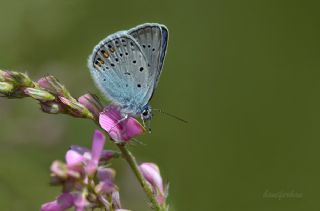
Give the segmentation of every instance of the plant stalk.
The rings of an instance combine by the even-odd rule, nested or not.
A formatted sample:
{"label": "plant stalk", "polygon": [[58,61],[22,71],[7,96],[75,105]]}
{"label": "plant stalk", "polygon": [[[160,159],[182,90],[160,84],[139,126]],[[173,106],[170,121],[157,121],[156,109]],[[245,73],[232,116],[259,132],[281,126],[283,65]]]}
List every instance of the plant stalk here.
{"label": "plant stalk", "polygon": [[164,211],[156,199],[151,188],[147,183],[145,179],[141,173],[139,169],[138,164],[135,158],[125,145],[126,144],[117,144],[118,147],[122,153],[122,155],[126,160],[134,173],[140,184],[147,195],[149,199],[152,204],[154,209],[158,211]]}

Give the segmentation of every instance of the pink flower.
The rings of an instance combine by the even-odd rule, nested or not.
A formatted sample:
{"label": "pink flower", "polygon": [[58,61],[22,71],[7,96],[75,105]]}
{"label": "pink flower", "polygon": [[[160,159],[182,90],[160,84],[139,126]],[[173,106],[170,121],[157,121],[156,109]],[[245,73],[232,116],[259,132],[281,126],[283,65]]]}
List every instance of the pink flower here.
{"label": "pink flower", "polygon": [[116,106],[112,105],[106,107],[102,113],[100,113],[99,120],[100,126],[106,131],[107,131],[112,139],[119,142],[131,140],[130,139],[141,134],[145,131],[144,127],[134,118],[133,117],[129,117],[125,119],[121,114],[119,110]]}
{"label": "pink flower", "polygon": [[71,147],[71,149],[67,151],[66,157],[67,167],[68,165],[71,169],[78,166],[83,163],[84,164],[85,172],[89,175],[91,175],[95,173],[97,169],[101,155],[102,155],[105,142],[105,136],[99,130],[95,130],[93,137],[92,147],[91,152],[89,149],[75,146]]}
{"label": "pink flower", "polygon": [[68,195],[62,195],[55,200],[44,204],[41,209],[43,211],[63,211],[73,206],[76,211],[84,211],[88,208],[99,207],[103,207],[108,210],[112,207],[115,209],[121,209],[120,199],[117,186],[114,184],[115,170],[106,167],[106,162],[111,158],[119,156],[117,153],[109,150],[104,150],[105,140],[104,134],[98,130],[95,130],[93,137],[92,145],[91,149],[78,146],[71,146],[65,156],[66,163],[59,161],[54,161],[51,167],[51,184],[56,185],[61,185],[63,188],[63,192]]}
{"label": "pink flower", "polygon": [[73,206],[74,202],[74,198],[72,194],[70,193],[64,193],[60,195],[56,200],[49,202],[46,203],[41,206],[41,211],[63,211]]}
{"label": "pink flower", "polygon": [[143,163],[139,166],[141,173],[142,173],[144,177],[151,186],[153,190],[153,192],[156,197],[159,204],[163,204],[165,201],[165,196],[163,183],[159,168],[156,164],[152,163]]}

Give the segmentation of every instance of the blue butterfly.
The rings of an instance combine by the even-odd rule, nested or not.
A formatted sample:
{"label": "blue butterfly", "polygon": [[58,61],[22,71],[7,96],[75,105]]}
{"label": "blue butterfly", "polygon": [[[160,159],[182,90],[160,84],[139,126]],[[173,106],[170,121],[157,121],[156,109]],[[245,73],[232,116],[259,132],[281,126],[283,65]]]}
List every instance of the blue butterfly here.
{"label": "blue butterfly", "polygon": [[97,86],[112,102],[120,107],[121,114],[126,118],[129,116],[140,117],[144,121],[152,119],[152,110],[149,102],[157,86],[162,69],[167,48],[168,36],[168,31],[167,27],[161,24],[153,23],[146,23],[135,27],[126,31],[120,31],[110,35],[101,41],[94,49],[88,60],[88,65],[92,76]]}

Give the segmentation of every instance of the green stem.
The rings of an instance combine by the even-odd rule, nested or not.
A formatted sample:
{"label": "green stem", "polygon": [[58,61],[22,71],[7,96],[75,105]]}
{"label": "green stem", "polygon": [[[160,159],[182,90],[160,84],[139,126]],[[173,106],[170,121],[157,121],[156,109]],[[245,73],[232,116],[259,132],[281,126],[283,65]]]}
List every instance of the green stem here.
{"label": "green stem", "polygon": [[130,151],[126,148],[125,144],[117,144],[118,147],[122,153],[123,156],[126,160],[137,178],[140,184],[144,190],[153,206],[157,211],[161,211],[163,210],[161,206],[159,204],[154,195],[152,190],[144,178],[139,169],[138,164],[135,158]]}

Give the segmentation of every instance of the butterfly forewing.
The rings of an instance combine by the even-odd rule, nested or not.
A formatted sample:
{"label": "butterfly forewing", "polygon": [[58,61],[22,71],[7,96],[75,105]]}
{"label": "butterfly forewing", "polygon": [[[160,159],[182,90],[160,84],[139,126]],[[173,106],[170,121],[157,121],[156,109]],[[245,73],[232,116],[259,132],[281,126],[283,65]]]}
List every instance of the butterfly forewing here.
{"label": "butterfly forewing", "polygon": [[159,24],[146,23],[129,30],[128,33],[134,37],[140,45],[147,59],[150,66],[149,70],[150,70],[153,78],[154,88],[156,88],[161,72],[167,48],[168,32],[167,28],[163,25]]}
{"label": "butterfly forewing", "polygon": [[122,108],[126,108],[133,111],[147,103],[146,100],[150,98],[153,88],[153,84],[148,83],[153,77],[150,73],[147,60],[140,46],[134,38],[125,32],[118,32],[109,36],[98,44],[95,48],[89,60],[89,65],[91,73],[100,90],[105,93],[109,99],[115,103],[119,104]]}

